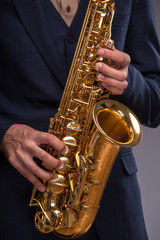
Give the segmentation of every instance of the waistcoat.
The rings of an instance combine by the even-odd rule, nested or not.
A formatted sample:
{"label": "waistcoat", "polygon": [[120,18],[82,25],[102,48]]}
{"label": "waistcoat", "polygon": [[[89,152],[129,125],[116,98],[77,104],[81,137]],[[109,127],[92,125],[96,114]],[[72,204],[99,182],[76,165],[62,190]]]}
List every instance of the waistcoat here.
{"label": "waistcoat", "polygon": [[67,77],[75,50],[78,40],[83,21],[88,4],[88,1],[82,0],[81,0],[78,8],[74,18],[70,27],[67,26],[67,25],[58,12],[51,2],[48,0],[44,1],[42,0],[41,3],[50,29],[52,33],[52,37],[54,38],[54,42],[56,45],[57,52],[54,53],[59,55],[61,59],[61,64],[62,64]]}

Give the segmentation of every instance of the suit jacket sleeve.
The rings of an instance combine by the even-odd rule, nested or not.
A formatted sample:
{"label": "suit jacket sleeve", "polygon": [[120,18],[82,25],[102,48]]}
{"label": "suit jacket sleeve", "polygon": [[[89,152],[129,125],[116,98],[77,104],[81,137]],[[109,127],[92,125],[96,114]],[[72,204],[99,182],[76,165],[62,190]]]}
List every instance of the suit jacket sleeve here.
{"label": "suit jacket sleeve", "polygon": [[129,67],[128,78],[128,86],[127,88],[122,96],[114,96],[114,98],[120,101],[126,105],[136,113],[142,124],[152,127],[157,127],[160,123],[160,47],[156,31],[156,27],[153,6],[150,0],[135,0],[134,2],[132,14],[130,19],[130,23],[129,28],[127,34],[125,47],[124,51],[128,53],[131,57],[131,63]]}

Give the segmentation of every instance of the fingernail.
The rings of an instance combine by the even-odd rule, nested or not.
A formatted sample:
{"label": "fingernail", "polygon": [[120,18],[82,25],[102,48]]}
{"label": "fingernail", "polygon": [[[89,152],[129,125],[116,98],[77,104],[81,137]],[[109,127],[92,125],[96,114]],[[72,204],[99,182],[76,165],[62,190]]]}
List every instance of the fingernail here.
{"label": "fingernail", "polygon": [[103,81],[105,79],[104,75],[100,74],[98,75],[98,79]]}
{"label": "fingernail", "polygon": [[54,180],[58,178],[58,174],[54,173],[52,180],[53,179]]}
{"label": "fingernail", "polygon": [[112,43],[110,41],[107,43],[107,46],[110,50],[112,47]]}
{"label": "fingernail", "polygon": [[58,168],[59,169],[63,169],[64,165],[62,162],[58,165],[57,169]]}
{"label": "fingernail", "polygon": [[105,51],[103,49],[99,49],[98,52],[99,55],[103,56],[105,53]]}
{"label": "fingernail", "polygon": [[66,155],[67,154],[69,150],[67,146],[65,146],[65,148],[62,153],[64,155]]}
{"label": "fingernail", "polygon": [[39,186],[37,187],[39,191],[44,192],[46,188],[45,186]]}
{"label": "fingernail", "polygon": [[97,63],[95,67],[97,71],[98,70],[102,68],[102,63]]}

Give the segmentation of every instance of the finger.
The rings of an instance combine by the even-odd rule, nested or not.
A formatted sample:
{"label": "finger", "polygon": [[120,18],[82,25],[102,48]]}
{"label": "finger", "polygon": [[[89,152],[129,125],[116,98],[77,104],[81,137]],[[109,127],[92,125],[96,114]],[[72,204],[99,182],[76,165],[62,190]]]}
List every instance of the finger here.
{"label": "finger", "polygon": [[[54,168],[55,168],[59,166],[61,162],[60,160],[55,158],[39,146],[37,146],[35,142],[29,141],[24,141],[26,153],[26,157],[28,157],[27,153],[28,154],[32,157],[30,158],[36,157],[42,161],[46,163],[50,166]],[[22,159],[23,162],[23,159],[21,158],[24,158],[24,152],[22,157],[22,155],[20,151],[19,152],[17,157]]]}
{"label": "finger", "polygon": [[35,141],[36,141],[38,145],[44,144],[48,144],[52,146],[55,150],[62,154],[64,154],[66,150],[66,147],[64,143],[58,138],[54,135],[53,134],[37,131],[37,133],[35,137]]}
{"label": "finger", "polygon": [[28,171],[36,176],[41,179],[44,180],[48,181],[52,179],[55,179],[56,176],[57,175],[51,172],[46,171],[39,167],[34,160],[26,157],[25,156],[23,162],[25,166],[28,170]]}
{"label": "finger", "polygon": [[[12,162],[12,164],[16,169],[20,166],[24,166],[24,168],[28,169],[29,172],[35,175],[43,180],[49,181],[50,180],[54,178],[54,174],[50,172],[46,171],[39,167],[35,161],[34,161],[32,157],[35,156],[30,153],[34,150],[30,150],[30,152],[24,152],[18,151],[15,156],[13,160],[13,158],[11,159],[10,157],[10,162]],[[60,161],[59,162],[60,164]]]}
{"label": "finger", "polygon": [[44,192],[46,188],[44,184],[32,173],[30,172],[24,164],[23,162],[14,161],[14,165],[13,166],[28,180],[36,187],[39,191]]}
{"label": "finger", "polygon": [[[38,178],[48,181],[56,178],[58,176],[54,173],[46,171],[39,167],[36,163],[28,153],[23,153],[23,155],[20,151],[17,155],[18,156],[10,157],[10,159],[11,165],[16,168],[19,172],[39,189],[41,185],[41,188],[43,185]],[[43,191],[42,188],[40,190]],[[43,188],[44,190],[44,187]]]}
{"label": "finger", "polygon": [[102,83],[102,86],[105,88],[109,91],[111,91],[109,92],[113,95],[122,95],[124,91],[123,89],[119,89],[108,85],[104,83]]}
{"label": "finger", "polygon": [[109,66],[104,63],[100,62],[99,61],[96,65],[96,70],[97,70],[102,73],[102,74],[112,78],[115,79],[120,80],[118,81],[123,81],[127,78],[128,72],[126,68],[122,69],[121,71],[116,69]]}
{"label": "finger", "polygon": [[61,161],[60,160],[55,158],[48,153],[44,150],[37,146],[35,146],[34,149],[33,154],[32,152],[33,156],[34,156],[41,160],[42,161],[46,163],[50,166],[54,168],[56,168],[60,165]]}
{"label": "finger", "polygon": [[128,84],[129,83],[125,80],[123,81],[119,81],[115,79],[102,75],[104,74],[99,74],[98,77],[99,81],[100,81],[108,87],[108,86],[124,90],[125,89],[127,88]]}
{"label": "finger", "polygon": [[109,60],[114,61],[120,64],[122,68],[123,67],[127,66],[129,65],[131,61],[130,56],[126,53],[120,51],[116,49],[112,50],[107,49],[103,48],[101,48],[98,50],[98,54],[104,58],[107,59],[111,59]]}

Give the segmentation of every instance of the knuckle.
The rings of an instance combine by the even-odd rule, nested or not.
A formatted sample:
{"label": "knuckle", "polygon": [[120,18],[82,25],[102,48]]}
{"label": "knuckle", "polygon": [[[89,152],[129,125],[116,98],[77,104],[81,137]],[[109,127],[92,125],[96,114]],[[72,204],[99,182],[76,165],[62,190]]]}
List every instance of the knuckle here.
{"label": "knuckle", "polygon": [[125,71],[124,73],[125,79],[125,81],[128,75],[128,71]]}
{"label": "knuckle", "polygon": [[126,77],[126,73],[125,72],[121,72],[120,77],[120,81],[125,81]]}
{"label": "knuckle", "polygon": [[31,129],[30,132],[32,135],[34,139],[39,139],[41,136],[42,132],[34,129]]}
{"label": "knuckle", "polygon": [[131,61],[130,55],[129,55],[126,53],[125,55],[126,63],[129,65]]}
{"label": "knuckle", "polygon": [[23,134],[24,140],[29,138],[29,137],[33,135],[36,130],[35,130],[28,126],[25,126],[23,129]]}
{"label": "knuckle", "polygon": [[123,66],[128,66],[130,64],[131,60],[130,56],[126,53],[123,53],[123,58],[122,56],[121,64],[125,65]]}
{"label": "knuckle", "polygon": [[28,139],[24,139],[22,142],[22,144],[21,144],[23,149],[29,149],[31,146],[30,141]]}
{"label": "knuckle", "polygon": [[123,55],[121,62],[122,64],[126,64],[126,58],[127,60],[126,55],[124,52]]}
{"label": "knuckle", "polygon": [[51,143],[55,141],[56,140],[56,136],[52,134],[48,133],[46,135],[46,139],[47,143]]}
{"label": "knuckle", "polygon": [[129,65],[130,61],[130,59],[129,55],[123,52],[121,57],[120,64],[124,66],[125,66]]}
{"label": "knuckle", "polygon": [[52,137],[52,135],[48,133],[46,135],[46,139],[47,141],[51,141]]}
{"label": "knuckle", "polygon": [[126,54],[125,53],[121,53],[123,54],[121,60],[121,64],[125,64],[126,62]]}
{"label": "knuckle", "polygon": [[15,157],[12,153],[8,158],[8,160],[10,163],[14,163],[15,161]]}
{"label": "knuckle", "polygon": [[44,160],[49,158],[49,156],[51,155],[47,154],[44,150],[40,152],[39,158],[44,161]]}
{"label": "knuckle", "polygon": [[16,150],[15,148],[15,155],[16,159],[22,160],[23,159],[23,155],[22,150],[21,148],[17,148]]}
{"label": "knuckle", "polygon": [[127,88],[128,84],[127,80],[126,82],[125,80],[123,84],[123,89]]}

